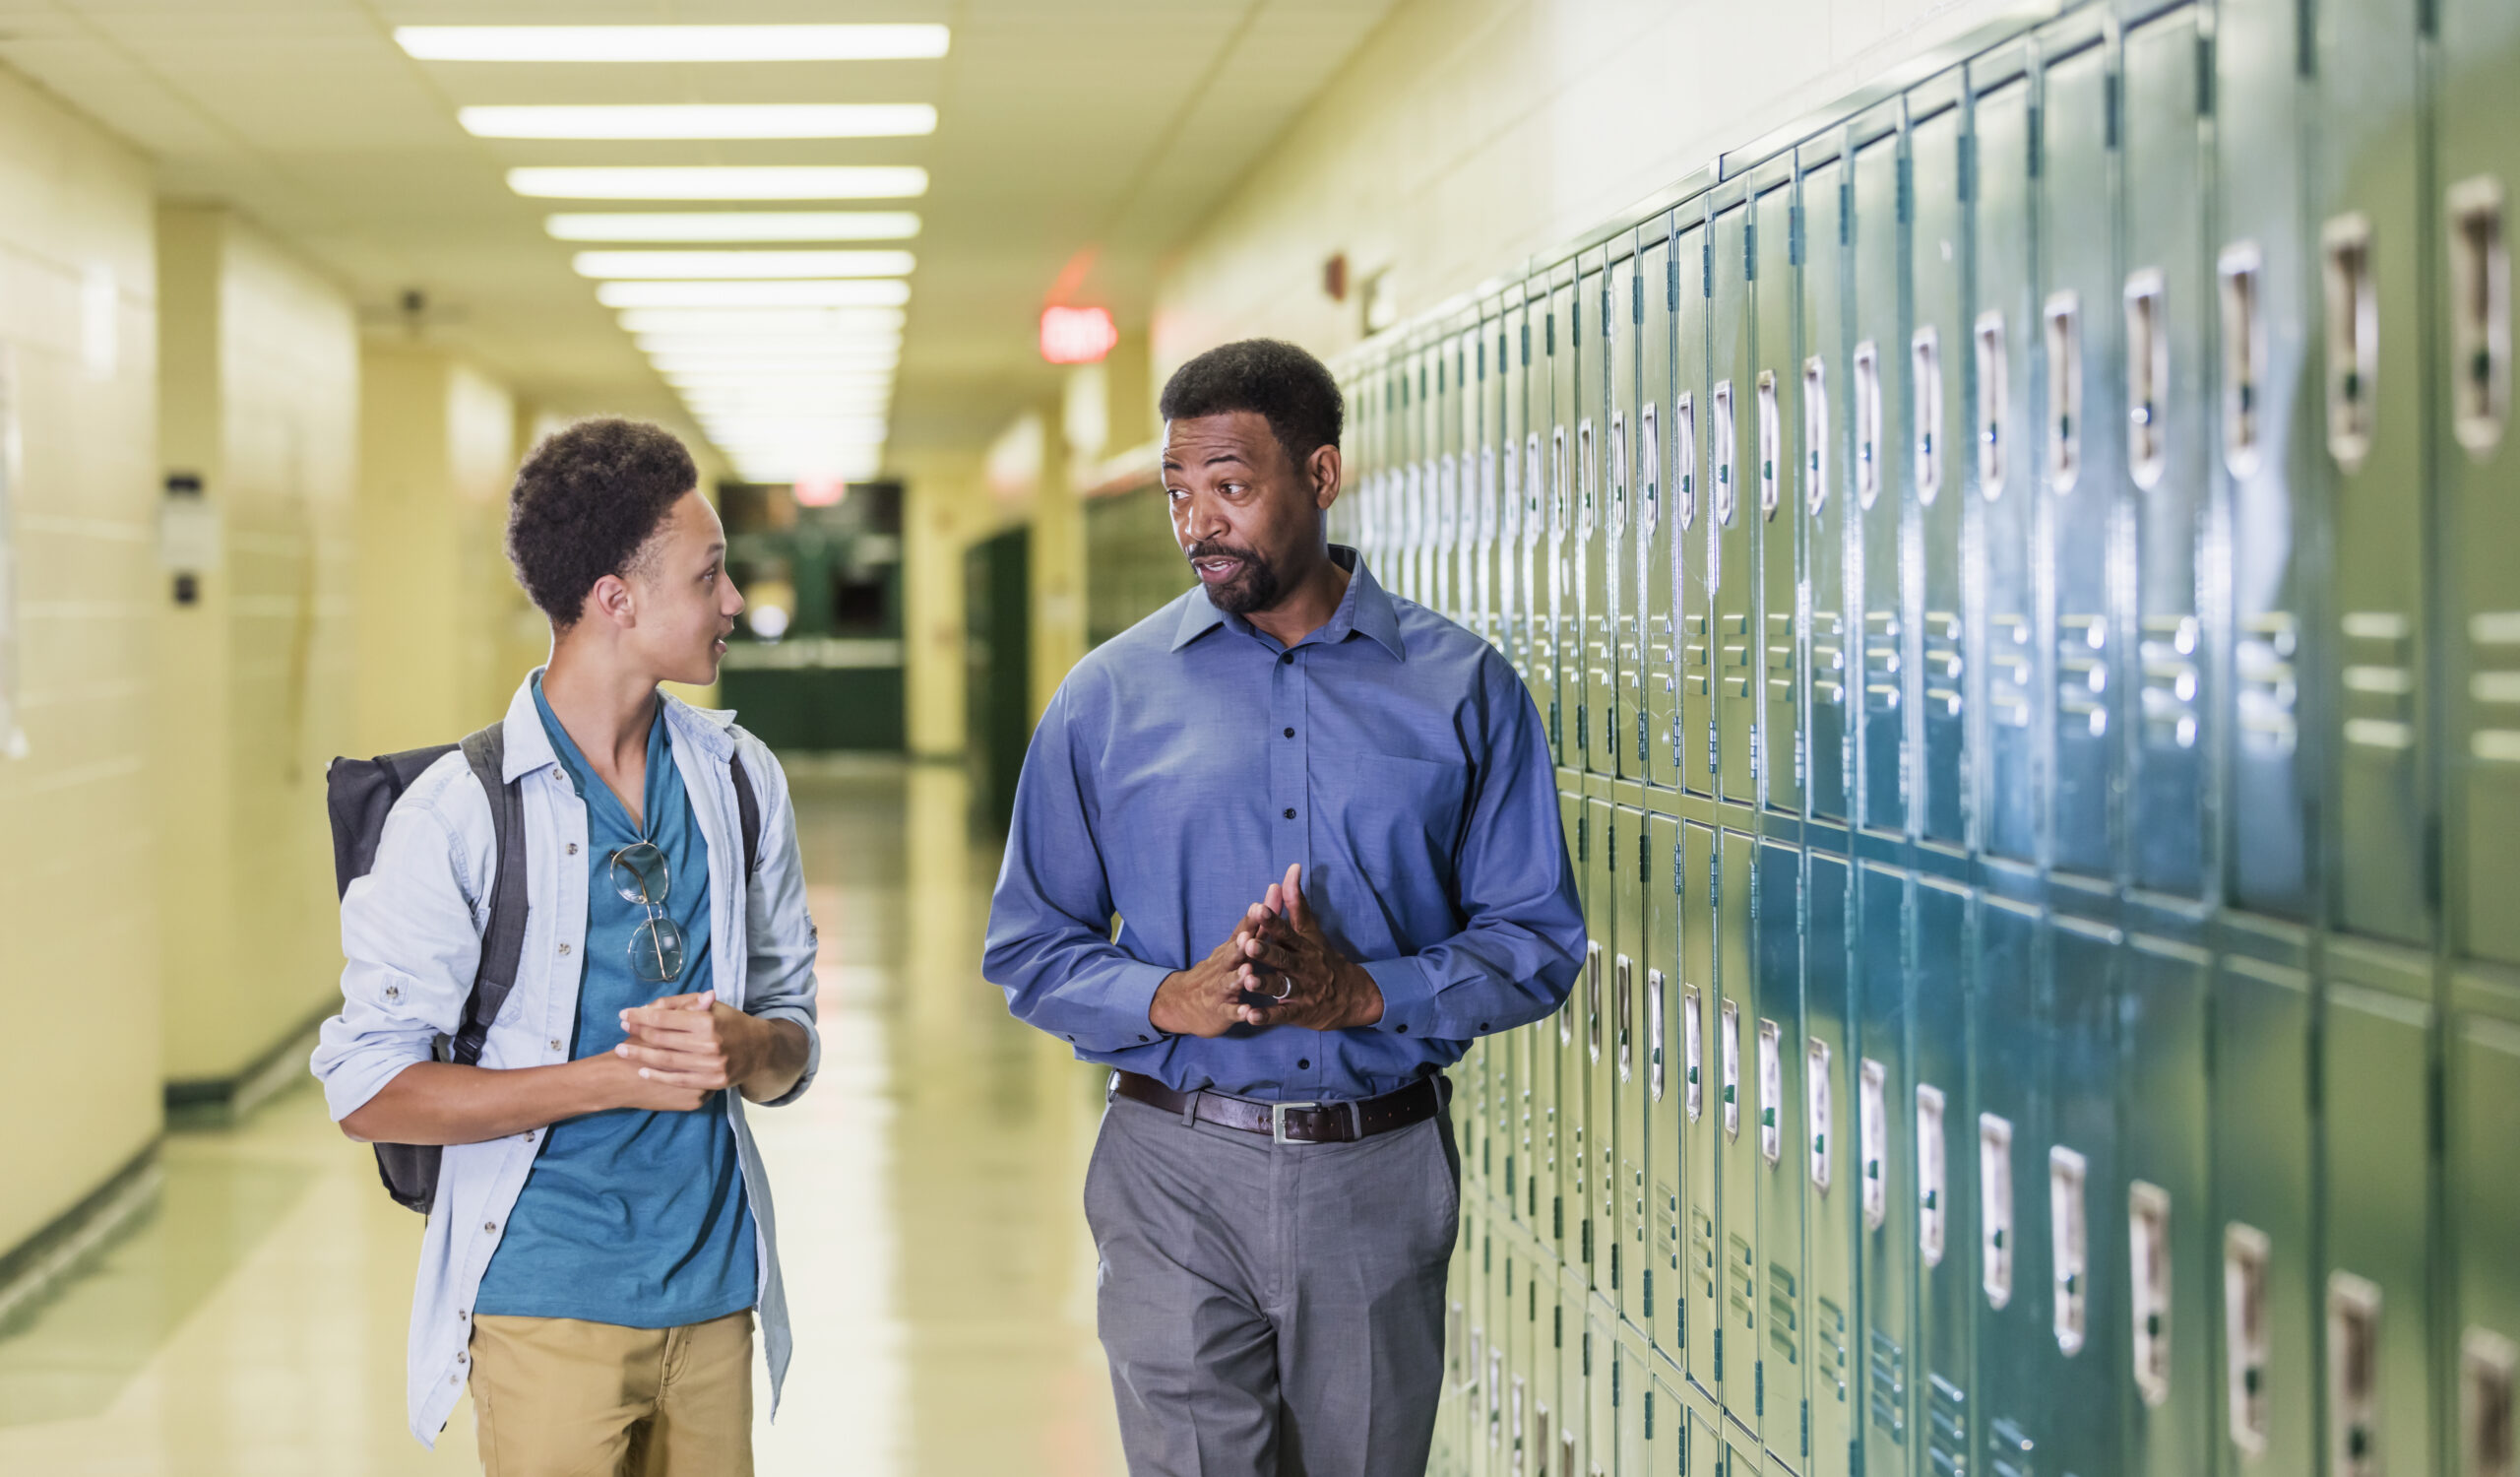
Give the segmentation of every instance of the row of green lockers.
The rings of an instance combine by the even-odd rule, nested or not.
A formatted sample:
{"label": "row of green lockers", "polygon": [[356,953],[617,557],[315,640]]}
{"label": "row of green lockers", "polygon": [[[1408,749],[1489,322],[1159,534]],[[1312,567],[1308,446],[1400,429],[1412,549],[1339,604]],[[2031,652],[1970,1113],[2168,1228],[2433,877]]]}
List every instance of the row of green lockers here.
{"label": "row of green lockers", "polygon": [[1594,950],[1563,1013],[1474,1049],[1458,1075],[1466,1197],[1438,1470],[1483,1474],[2236,1474],[2513,1477],[2513,1341],[2520,1338],[2520,454],[2509,433],[2508,188],[2520,184],[2520,7],[2507,0],[2228,0],[2214,7],[2078,8],[1859,99],[1834,121],[1729,156],[1653,205],[1351,355],[1351,489],[1335,516],[1388,585],[1491,637],[1523,673],[1553,737]]}

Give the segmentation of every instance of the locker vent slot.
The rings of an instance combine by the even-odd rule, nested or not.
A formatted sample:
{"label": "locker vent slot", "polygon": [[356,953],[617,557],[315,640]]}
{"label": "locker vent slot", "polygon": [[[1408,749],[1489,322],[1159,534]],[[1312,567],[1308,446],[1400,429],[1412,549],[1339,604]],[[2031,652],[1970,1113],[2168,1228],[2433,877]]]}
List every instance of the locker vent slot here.
{"label": "locker vent slot", "polygon": [[1812,691],[1815,701],[1840,708],[1845,704],[1847,676],[1842,615],[1836,610],[1814,610],[1811,615],[1813,644],[1810,651],[1810,665],[1813,674]]}
{"label": "locker vent slot", "polygon": [[1798,1316],[1798,1279],[1793,1269],[1782,1263],[1771,1261],[1768,1273],[1768,1344],[1789,1369],[1798,1368],[1800,1361],[1800,1331]]}
{"label": "locker vent slot", "polygon": [[1860,509],[1870,510],[1880,492],[1880,449],[1883,433],[1883,410],[1877,345],[1867,340],[1854,350],[1853,362],[1857,491]]}
{"label": "locker vent slot", "polygon": [[2148,743],[2192,749],[2198,740],[2198,717],[2200,625],[2195,615],[2158,614],[2144,617],[2140,653],[2143,674],[2142,712]]}
{"label": "locker vent slot", "polygon": [[1651,1101],[1658,1102],[1664,1097],[1666,1084],[1665,977],[1661,970],[1649,969],[1647,978],[1646,1010],[1649,1091]]}
{"label": "locker vent slot", "polygon": [[2159,269],[2147,269],[2131,275],[2122,290],[2127,342],[2125,351],[2128,470],[2137,486],[2148,490],[2158,485],[2167,466],[2167,399],[2171,383],[2170,343],[2166,320],[2166,281]]}
{"label": "locker vent slot", "polygon": [[1962,638],[1964,628],[1959,613],[1944,611],[1926,611],[1923,620],[1922,672],[1925,711],[1930,715],[1948,719],[1960,717],[1964,702]]}
{"label": "locker vent slot", "polygon": [[1919,1250],[1925,1266],[1940,1264],[1945,1251],[1945,1225],[1948,1201],[1947,1149],[1944,1132],[1945,1097],[1940,1088],[1921,1083],[1916,1091],[1919,1197]]}
{"label": "locker vent slot", "polygon": [[2085,1193],[2087,1164],[2081,1153],[2056,1145],[2049,1154],[2049,1202],[2053,1290],[2052,1326],[2057,1345],[2069,1357],[2079,1352],[2086,1341],[2088,1275],[2088,1234]]}
{"label": "locker vent slot", "polygon": [[2109,711],[2106,699],[2109,677],[2107,651],[2109,628],[2107,615],[2069,612],[2057,616],[2058,665],[2057,674],[2057,700],[2060,730],[2081,729],[2095,739],[2107,736]]}
{"label": "locker vent slot", "polygon": [[1985,655],[1989,670],[1986,694],[1992,720],[2010,728],[2028,729],[2033,719],[2032,695],[2034,687],[2031,620],[2024,615],[2007,613],[1992,616],[1990,637]]}
{"label": "locker vent slot", "polygon": [[1755,1329],[1757,1323],[1757,1281],[1753,1248],[1748,1239],[1738,1234],[1728,1234],[1729,1244],[1727,1289],[1731,1309],[1743,1327]]}
{"label": "locker vent slot", "polygon": [[2414,621],[2404,612],[2385,611],[2349,611],[2340,617],[2339,630],[2345,643],[2344,664],[2339,673],[2342,718],[2341,733],[2349,744],[2393,751],[2410,749],[2415,741]]}
{"label": "locker vent slot", "polygon": [[2246,479],[2256,473],[2262,458],[2262,420],[2261,390],[2267,356],[2266,327],[2262,315],[2262,256],[2256,244],[2242,241],[2224,249],[2218,260],[2223,345],[2222,441],[2225,464],[2235,478]]}
{"label": "locker vent slot", "polygon": [[1886,1068],[1877,1060],[1863,1059],[1859,1068],[1858,1126],[1860,1149],[1862,1213],[1866,1229],[1877,1230],[1885,1224],[1887,1207],[1886,1162],[1889,1136],[1886,1106]]}
{"label": "locker vent slot", "polygon": [[2359,471],[2370,449],[2376,406],[2378,358],[2378,296],[2373,273],[2371,227],[2368,219],[2358,212],[2328,221],[2320,232],[2325,305],[2325,397],[2328,446],[2332,457],[2347,472]]}
{"label": "locker vent slot", "polygon": [[1806,479],[1804,494],[1807,509],[1815,517],[1825,506],[1828,491],[1826,450],[1829,439],[1829,423],[1825,364],[1822,358],[1815,355],[1805,360],[1802,371],[1803,471]]}
{"label": "locker vent slot", "polygon": [[1966,1393],[1940,1375],[1928,1372],[1927,1398],[1928,1474],[1932,1477],[1965,1477],[1968,1450]]}
{"label": "locker vent slot", "polygon": [[1733,521],[1735,511],[1736,428],[1734,417],[1732,385],[1728,380],[1717,383],[1712,392],[1711,457],[1714,477],[1714,515],[1718,522],[1729,527]]}
{"label": "locker vent slot", "polygon": [[1681,1009],[1683,1040],[1684,1100],[1687,1119],[1694,1124],[1701,1118],[1703,1107],[1703,1076],[1702,1002],[1699,987],[1691,985],[1683,988]]}
{"label": "locker vent slot", "polygon": [[2036,1450],[2035,1443],[2019,1425],[2011,1420],[1999,1418],[1988,1423],[1987,1451],[1992,1477],[2037,1477],[2035,1462]]}
{"label": "locker vent slot", "polygon": [[2267,1287],[2270,1242],[2264,1233],[2236,1221],[2227,1226],[2224,1244],[2224,1286],[2227,1365],[2226,1380],[2229,1429],[2235,1445],[2245,1457],[2261,1457],[2268,1447],[2269,1415],[2265,1379],[2269,1347],[2267,1319]]}
{"label": "locker vent slot", "polygon": [[1727,999],[1722,1002],[1719,1047],[1722,1058],[1722,1121],[1726,1138],[1737,1140],[1739,1126],[1740,1048],[1738,1025],[1738,1008],[1736,1002]]}
{"label": "locker vent slot", "polygon": [[2004,412],[2009,405],[2008,362],[2004,315],[1996,309],[1980,314],[1975,325],[1977,458],[1981,494],[1991,502],[2004,491],[2009,440]]}
{"label": "locker vent slot", "polygon": [[2242,619],[2235,652],[2235,673],[2237,682],[2237,717],[2242,742],[2279,753],[2290,753],[2298,744],[2298,721],[2294,713],[2300,691],[2293,662],[2298,646],[2297,625],[2291,612],[2265,611]]}
{"label": "locker vent slot", "polygon": [[1614,973],[1615,1050],[1618,1080],[1623,1082],[1631,1081],[1634,1063],[1632,963],[1627,955],[1616,955]]}
{"label": "locker vent slot", "polygon": [[1820,1377],[1834,1383],[1836,1403],[1845,1404],[1848,1397],[1848,1382],[1851,1377],[1850,1356],[1847,1340],[1847,1318],[1843,1310],[1835,1301],[1823,1296],[1815,1296],[1813,1306],[1814,1328],[1821,1340],[1817,1350],[1820,1366]]}
{"label": "locker vent slot", "polygon": [[2009,1121],[1991,1113],[1981,1114],[1979,1141],[1982,1286],[1990,1309],[2006,1308],[2012,1295],[2014,1251],[2016,1242],[2012,1165],[2010,1157],[2013,1131]]}
{"label": "locker vent slot", "polygon": [[1894,1443],[1904,1444],[1905,1420],[1905,1360],[1903,1347],[1884,1329],[1874,1325],[1868,1329],[1868,1412],[1872,1423],[1886,1431]]}
{"label": "locker vent slot", "polygon": [[1782,1160],[1782,1130],[1781,1118],[1783,1091],[1780,1027],[1775,1021],[1763,1018],[1758,1021],[1758,1068],[1760,1081],[1759,1135],[1761,1154],[1771,1169]]}
{"label": "locker vent slot", "polygon": [[2071,291],[2060,291],[2048,298],[2044,309],[2048,365],[2048,480],[2052,492],[2068,494],[2075,488],[2081,465],[2082,408],[2081,337],[2078,295]]}
{"label": "locker vent slot", "polygon": [[1771,370],[1761,370],[1756,381],[1760,506],[1763,517],[1772,520],[1780,503],[1782,440],[1780,396],[1776,374]]}
{"label": "locker vent slot", "polygon": [[2330,1441],[2334,1477],[2378,1477],[2382,1469],[2378,1432],[2380,1288],[2361,1277],[2338,1269],[2329,1276],[2327,1304]]}
{"label": "locker vent slot", "polygon": [[2129,1263],[2132,1326],[2131,1360],[2137,1391],[2147,1404],[2158,1406],[2167,1402],[2171,1387],[2173,1287],[2170,1237],[2171,1200],[2167,1191],[2147,1182],[2134,1181],[2128,1190]]}
{"label": "locker vent slot", "polygon": [[1931,325],[1918,329],[1912,337],[1911,350],[1915,422],[1913,472],[1918,496],[1924,505],[1932,503],[1940,491],[1942,469],[1943,387],[1938,333]]}
{"label": "locker vent slot", "polygon": [[2515,1466],[2514,1393],[2515,1366],[2520,1366],[2520,1348],[2503,1336],[2483,1328],[2470,1328],[2462,1338],[2460,1411],[2465,1477],[2513,1477]]}
{"label": "locker vent slot", "polygon": [[1829,1045],[1816,1036],[1807,1039],[1805,1071],[1807,1130],[1809,1134],[1809,1176],[1813,1187],[1825,1196],[1833,1181],[1832,1141],[1834,1130],[1833,1121],[1832,1055]]}
{"label": "locker vent slot", "polygon": [[1585,1030],[1589,1060],[1597,1063],[1601,1058],[1603,1043],[1603,951],[1598,941],[1588,943],[1585,978]]}
{"label": "locker vent slot", "polygon": [[1674,422],[1672,443],[1674,475],[1678,496],[1677,515],[1680,528],[1685,531],[1693,526],[1697,508],[1695,478],[1697,459],[1696,421],[1692,394],[1683,391],[1674,401],[1673,417]]}
{"label": "locker vent slot", "polygon": [[2456,432],[2462,445],[2480,457],[2499,441],[2508,402],[2509,324],[2508,319],[2509,267],[2503,229],[2503,190],[2498,180],[2483,176],[2460,182],[2449,190],[2451,277],[2447,287],[2453,313],[2453,353],[2452,400]]}

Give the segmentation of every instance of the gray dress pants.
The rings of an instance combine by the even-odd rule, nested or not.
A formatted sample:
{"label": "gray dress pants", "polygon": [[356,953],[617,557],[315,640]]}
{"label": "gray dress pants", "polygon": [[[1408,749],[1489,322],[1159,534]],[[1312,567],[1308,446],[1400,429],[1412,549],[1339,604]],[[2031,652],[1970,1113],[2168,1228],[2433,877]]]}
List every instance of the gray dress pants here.
{"label": "gray dress pants", "polygon": [[1423,1477],[1443,1376],[1446,1274],[1459,1219],[1458,1160],[1447,1116],[1349,1144],[1283,1144],[1117,1097],[1108,1104],[1085,1184],[1085,1209],[1099,1252],[1099,1330],[1110,1367],[1123,1444],[1132,1477]]}

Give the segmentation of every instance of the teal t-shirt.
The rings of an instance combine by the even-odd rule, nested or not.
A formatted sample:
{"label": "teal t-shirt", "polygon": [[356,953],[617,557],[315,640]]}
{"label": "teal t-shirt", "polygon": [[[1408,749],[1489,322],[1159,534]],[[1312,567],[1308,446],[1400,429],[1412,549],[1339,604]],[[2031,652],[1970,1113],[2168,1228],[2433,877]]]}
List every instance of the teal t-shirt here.
{"label": "teal t-shirt", "polygon": [[[703,1321],[751,1308],[756,1300],[756,1249],[732,1128],[716,1095],[688,1114],[617,1108],[551,1126],[476,1294],[475,1314],[571,1318],[657,1329]],[[712,979],[707,847],[693,816],[661,710],[648,741],[644,834],[584,758],[544,700],[536,678],[535,700],[552,745],[588,809],[589,910],[572,1060],[609,1051],[626,1039],[617,1012],[661,997],[706,991]],[[663,851],[670,881],[664,907],[685,937],[685,966],[677,979],[659,985],[640,980],[630,961],[630,933],[648,910],[621,897],[610,878],[610,858],[642,838]]]}

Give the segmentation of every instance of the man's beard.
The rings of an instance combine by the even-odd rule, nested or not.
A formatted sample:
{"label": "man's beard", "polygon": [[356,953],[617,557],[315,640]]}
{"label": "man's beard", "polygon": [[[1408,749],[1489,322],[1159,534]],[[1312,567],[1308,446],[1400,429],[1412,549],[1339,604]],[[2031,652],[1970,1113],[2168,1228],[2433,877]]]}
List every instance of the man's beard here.
{"label": "man's beard", "polygon": [[1242,569],[1226,583],[1206,586],[1210,604],[1225,613],[1243,615],[1272,608],[1284,593],[1275,568],[1252,551],[1204,541],[1187,551],[1189,560],[1217,557],[1230,557],[1241,561]]}

